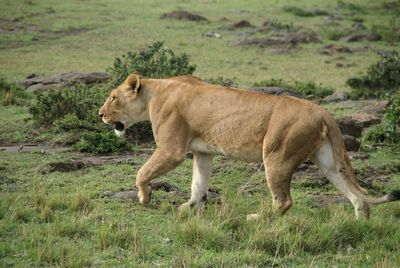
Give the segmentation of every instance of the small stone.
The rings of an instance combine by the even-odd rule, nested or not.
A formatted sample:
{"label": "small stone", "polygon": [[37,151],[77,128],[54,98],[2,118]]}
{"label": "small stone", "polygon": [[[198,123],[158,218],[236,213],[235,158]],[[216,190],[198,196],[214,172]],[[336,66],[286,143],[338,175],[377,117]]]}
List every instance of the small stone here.
{"label": "small stone", "polygon": [[260,219],[261,216],[258,214],[248,214],[246,218],[248,222],[249,221],[254,221]]}

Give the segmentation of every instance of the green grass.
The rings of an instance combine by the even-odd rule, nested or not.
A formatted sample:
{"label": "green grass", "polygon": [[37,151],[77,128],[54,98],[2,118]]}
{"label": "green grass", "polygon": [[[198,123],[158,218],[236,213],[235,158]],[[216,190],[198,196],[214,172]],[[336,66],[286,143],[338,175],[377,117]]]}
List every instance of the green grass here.
{"label": "green grass", "polygon": [[[268,267],[272,266],[297,267],[395,267],[400,261],[398,246],[400,235],[398,224],[400,217],[400,203],[394,203],[372,208],[371,220],[355,221],[353,209],[350,204],[333,204],[325,208],[318,207],[313,198],[313,194],[337,195],[332,185],[310,188],[301,181],[293,181],[292,192],[295,204],[284,217],[274,216],[271,210],[271,197],[265,185],[264,172],[257,172],[244,163],[217,157],[213,165],[214,171],[211,188],[219,190],[221,199],[210,203],[202,210],[179,213],[176,207],[186,201],[184,197],[161,191],[154,192],[152,201],[147,207],[132,201],[117,200],[104,197],[104,192],[133,188],[136,171],[150,155],[138,155],[131,164],[103,165],[66,173],[58,172],[42,174],[38,171],[47,163],[71,160],[80,156],[73,152],[53,153],[7,153],[0,150],[0,266],[30,267],[35,266],[64,266],[71,267],[98,266],[155,267]],[[103,71],[112,65],[114,59],[129,51],[136,51],[155,41],[164,40],[167,47],[191,56],[191,63],[197,66],[195,75],[211,80],[220,77],[230,77],[244,87],[263,80],[278,79],[292,83],[296,81],[308,81],[328,88],[349,90],[345,83],[348,78],[359,75],[380,58],[371,50],[361,53],[345,54],[345,59],[319,54],[319,48],[330,43],[359,47],[365,43],[345,44],[327,39],[333,33],[350,28],[354,20],[362,19],[368,28],[378,25],[385,25],[381,30],[389,41],[398,40],[386,29],[397,13],[382,9],[383,1],[356,0],[349,4],[339,3],[335,0],[323,1],[258,1],[124,1],[85,1],[3,0],[0,12],[0,73],[10,81],[19,81],[31,73],[50,74],[71,71]],[[252,25],[261,26],[266,19],[316,31],[322,39],[321,43],[302,45],[300,49],[286,54],[277,54],[268,49],[232,47],[229,42],[240,37],[237,31],[222,30],[222,16],[234,21],[248,19]],[[0,106],[0,144],[14,144],[62,139],[70,133],[56,135],[35,129],[26,106]],[[370,192],[380,195],[392,189],[400,189],[399,148],[384,146],[373,151],[366,143],[362,148],[370,154],[370,159],[352,161],[355,168],[386,167],[391,171],[389,182],[375,182]],[[191,160],[186,160],[180,167],[160,178],[189,193],[191,178]],[[336,26],[324,23],[324,16],[299,17],[282,10],[287,6],[307,10],[321,9],[343,17]],[[208,18],[211,23],[201,23],[159,19],[160,14],[179,9],[196,12]],[[248,181],[260,183],[252,195],[237,192],[239,187]],[[352,108],[339,108],[333,104],[325,104],[326,108],[338,116],[353,112]],[[385,40],[371,44],[375,49],[392,50],[398,45]],[[202,33],[215,30],[223,35],[221,39],[204,37]],[[251,213],[261,214],[259,221],[247,222],[246,216]],[[335,68],[338,61],[356,65],[350,68]]]}
{"label": "green grass", "polygon": [[[49,162],[69,159],[76,156],[70,152],[53,155],[33,153],[20,154],[0,152],[0,164],[6,177],[14,178],[14,185],[3,185],[0,207],[1,260],[3,265],[28,266],[91,266],[128,266],[135,265],[151,266],[155,265],[168,266],[182,265],[193,266],[268,266],[273,265],[296,266],[307,266],[312,262],[317,266],[329,266],[333,264],[340,266],[366,266],[398,263],[400,256],[397,250],[400,233],[397,227],[400,214],[400,203],[393,203],[373,208],[371,220],[355,221],[352,207],[348,204],[319,208],[312,205],[311,192],[294,180],[292,188],[295,204],[285,217],[274,216],[271,210],[270,196],[264,184],[251,196],[237,192],[239,186],[249,180],[263,184],[264,174],[251,171],[246,164],[218,157],[214,164],[216,171],[211,184],[212,188],[221,190],[221,201],[207,204],[205,208],[198,211],[193,210],[178,214],[177,206],[185,200],[181,197],[160,191],[153,192],[153,201],[146,207],[132,201],[113,200],[103,197],[103,192],[129,188],[133,186],[135,172],[145,159],[137,158],[133,166],[128,164],[106,165],[68,173],[57,172],[44,175],[37,172],[37,168]],[[187,160],[179,167],[161,179],[177,185],[185,191],[189,191],[191,160]],[[400,159],[400,155],[387,150],[379,150],[366,162],[355,162],[356,166],[390,164],[395,165]],[[400,188],[400,176],[394,175],[389,183],[374,189],[380,194],[391,188]],[[251,222],[246,222],[246,214],[257,213],[261,215],[261,219]],[[317,192],[337,193],[331,185],[326,189],[313,189]],[[392,162],[385,161],[392,156]]]}

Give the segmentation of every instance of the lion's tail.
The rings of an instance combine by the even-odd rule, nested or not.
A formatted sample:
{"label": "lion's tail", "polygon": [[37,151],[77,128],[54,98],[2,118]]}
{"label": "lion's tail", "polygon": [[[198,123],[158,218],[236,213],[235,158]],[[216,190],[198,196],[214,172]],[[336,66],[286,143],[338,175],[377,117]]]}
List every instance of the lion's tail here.
{"label": "lion's tail", "polygon": [[352,168],[351,162],[348,156],[342,136],[342,134],[334,118],[327,112],[325,112],[323,118],[324,123],[327,128],[327,135],[330,141],[333,153],[334,160],[336,164],[337,172],[341,174],[348,188],[353,194],[357,196],[364,201],[370,204],[379,204],[393,201],[400,200],[400,191],[397,190],[378,198],[370,197],[367,194],[367,190],[360,186]]}

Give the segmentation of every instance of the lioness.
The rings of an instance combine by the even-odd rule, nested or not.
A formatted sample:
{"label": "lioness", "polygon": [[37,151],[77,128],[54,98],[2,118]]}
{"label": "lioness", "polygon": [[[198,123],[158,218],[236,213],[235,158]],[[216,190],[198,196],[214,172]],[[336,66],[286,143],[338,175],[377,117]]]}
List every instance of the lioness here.
{"label": "lioness", "polygon": [[122,135],[126,128],[139,121],[150,120],[157,148],[148,161],[139,169],[136,179],[139,201],[144,204],[150,202],[151,192],[150,181],[155,178],[177,167],[185,158],[187,152],[192,151],[194,155],[193,164],[193,174],[190,200],[180,207],[198,206],[206,194],[211,175],[213,155],[221,154],[249,161],[262,161],[265,167],[267,184],[272,193],[273,207],[283,214],[291,207],[293,202],[290,193],[290,186],[292,175],[296,169],[305,159],[310,158],[323,172],[336,188],[346,196],[354,206],[357,219],[363,214],[368,218],[370,213],[369,204],[376,204],[400,200],[400,191],[394,191],[380,198],[367,197],[367,191],[359,185],[355,176],[343,142],[341,133],[333,117],[321,107],[311,102],[291,97],[276,96],[223,87],[208,84],[193,76],[172,77],[165,79],[141,79],[137,74],[132,74],[122,84],[112,91],[99,112],[105,124],[114,124],[116,135]]}

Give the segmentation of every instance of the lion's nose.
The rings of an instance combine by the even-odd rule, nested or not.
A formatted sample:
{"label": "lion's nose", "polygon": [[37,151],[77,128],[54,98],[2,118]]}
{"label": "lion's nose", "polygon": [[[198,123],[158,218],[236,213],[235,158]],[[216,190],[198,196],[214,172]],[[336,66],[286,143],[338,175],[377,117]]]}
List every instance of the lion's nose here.
{"label": "lion's nose", "polygon": [[100,112],[99,113],[98,115],[101,117],[103,117],[104,114]]}

